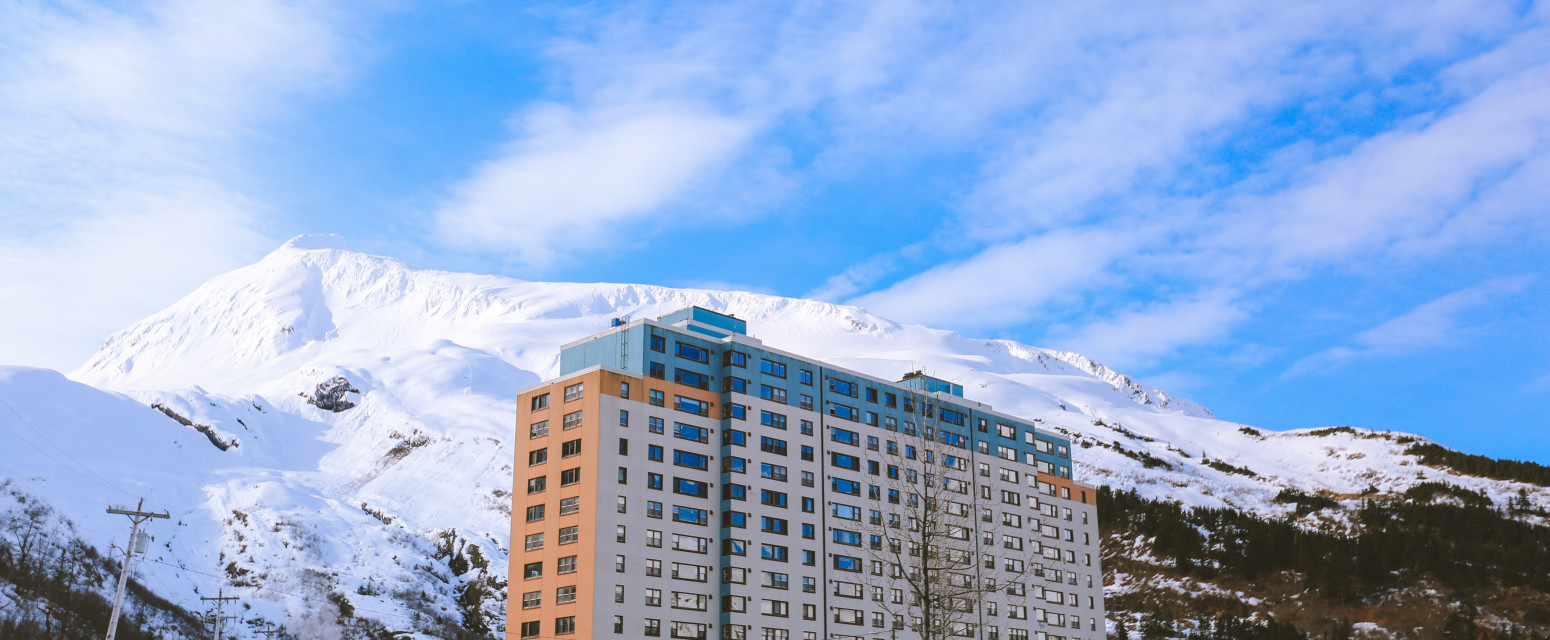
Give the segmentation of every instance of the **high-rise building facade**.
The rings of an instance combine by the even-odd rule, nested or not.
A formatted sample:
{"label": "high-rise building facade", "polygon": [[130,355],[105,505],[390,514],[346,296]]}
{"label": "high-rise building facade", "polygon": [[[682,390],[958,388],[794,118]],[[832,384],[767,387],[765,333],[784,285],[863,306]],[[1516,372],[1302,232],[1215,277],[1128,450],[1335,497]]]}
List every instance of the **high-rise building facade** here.
{"label": "high-rise building facade", "polygon": [[957,636],[993,640],[1091,640],[1105,637],[1095,490],[1071,481],[1070,441],[964,397],[961,386],[916,372],[892,382],[765,346],[736,318],[693,306],[654,320],[635,320],[563,347],[560,377],[521,391],[518,400],[507,637],[841,640],[912,638],[926,621]]}

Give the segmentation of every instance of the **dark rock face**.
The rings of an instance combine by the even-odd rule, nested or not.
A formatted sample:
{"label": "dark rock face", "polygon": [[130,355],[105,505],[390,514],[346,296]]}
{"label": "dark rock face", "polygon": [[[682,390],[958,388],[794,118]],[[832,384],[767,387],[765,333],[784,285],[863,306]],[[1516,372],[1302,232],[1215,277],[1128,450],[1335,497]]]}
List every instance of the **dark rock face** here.
{"label": "dark rock face", "polygon": [[318,384],[313,395],[301,394],[309,403],[319,408],[337,413],[347,410],[357,405],[349,399],[348,394],[360,394],[359,390],[352,386],[344,376],[337,376],[331,379]]}

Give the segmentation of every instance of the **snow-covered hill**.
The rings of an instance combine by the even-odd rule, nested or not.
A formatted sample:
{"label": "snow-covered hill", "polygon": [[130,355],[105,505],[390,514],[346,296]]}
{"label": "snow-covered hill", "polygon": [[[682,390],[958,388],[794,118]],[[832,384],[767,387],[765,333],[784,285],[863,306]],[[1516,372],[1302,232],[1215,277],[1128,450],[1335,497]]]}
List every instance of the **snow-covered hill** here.
{"label": "snow-covered hill", "polygon": [[[1444,480],[1483,492],[1500,503],[1526,488],[1540,505],[1550,504],[1550,491],[1530,485],[1467,477],[1420,465],[1404,451],[1417,437],[1356,430],[1269,432],[1217,420],[1202,406],[1143,384],[1078,355],[896,323],[854,307],[754,294],[614,284],[543,283],[427,270],[348,250],[336,237],[301,237],[252,265],[218,277],[167,309],[116,334],[83,366],[66,377],[47,370],[0,366],[0,421],[7,446],[0,448],[0,472],[77,521],[85,538],[102,548],[123,540],[128,524],[102,507],[145,497],[149,507],[171,511],[172,519],[152,526],[158,542],[139,569],[152,589],[188,608],[219,588],[241,592],[248,615],[323,634],[337,633],[334,611],[342,604],[398,630],[464,623],[470,583],[483,590],[505,578],[514,391],[557,373],[559,345],[604,329],[615,316],[653,317],[693,304],[737,315],[767,344],[887,378],[920,368],[964,384],[965,395],[1069,434],[1078,445],[1078,479],[1206,506],[1231,506],[1262,514],[1286,514],[1292,507],[1272,500],[1285,487],[1354,499],[1361,492],[1396,493],[1426,479]],[[502,598],[490,594],[473,608],[495,629],[504,613]]]}

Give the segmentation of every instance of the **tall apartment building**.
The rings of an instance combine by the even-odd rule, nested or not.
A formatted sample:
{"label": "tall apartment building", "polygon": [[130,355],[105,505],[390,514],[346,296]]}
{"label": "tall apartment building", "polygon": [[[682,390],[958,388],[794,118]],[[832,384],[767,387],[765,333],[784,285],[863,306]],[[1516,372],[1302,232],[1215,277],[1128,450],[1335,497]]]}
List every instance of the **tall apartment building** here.
{"label": "tall apartment building", "polygon": [[[507,637],[841,640],[916,638],[918,563],[923,557],[947,558],[955,568],[935,590],[958,589],[945,622],[957,636],[994,640],[1089,640],[1105,637],[1095,491],[1071,481],[1070,441],[964,397],[961,386],[916,372],[891,382],[762,345],[737,318],[694,307],[653,320],[627,322],[562,348],[560,377],[521,391],[518,402]],[[921,531],[935,531],[929,554],[919,548]]]}

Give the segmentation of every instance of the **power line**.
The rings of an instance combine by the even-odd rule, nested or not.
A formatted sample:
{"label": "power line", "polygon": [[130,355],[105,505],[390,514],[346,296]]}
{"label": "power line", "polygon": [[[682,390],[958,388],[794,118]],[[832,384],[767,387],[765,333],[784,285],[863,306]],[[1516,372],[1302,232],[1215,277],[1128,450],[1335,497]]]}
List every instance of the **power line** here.
{"label": "power line", "polygon": [[[71,467],[49,453],[23,436],[3,421],[0,421],[0,426],[4,427],[19,439],[61,466],[69,469],[86,479],[101,483],[105,486],[130,497],[135,497],[96,473],[49,439],[45,434],[1,398],[0,404],[2,404],[45,442],[49,444],[74,463],[80,470]],[[81,470],[87,473],[82,475]]]}

